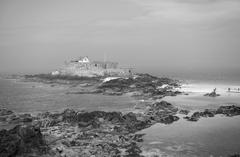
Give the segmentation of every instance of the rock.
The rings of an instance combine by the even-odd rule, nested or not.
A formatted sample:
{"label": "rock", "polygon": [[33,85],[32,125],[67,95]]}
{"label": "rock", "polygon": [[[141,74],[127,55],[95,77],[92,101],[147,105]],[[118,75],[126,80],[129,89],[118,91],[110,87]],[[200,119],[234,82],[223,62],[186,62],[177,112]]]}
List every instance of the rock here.
{"label": "rock", "polygon": [[240,107],[233,105],[231,106],[221,106],[216,110],[216,114],[223,114],[227,116],[233,116],[240,115]]}
{"label": "rock", "polygon": [[8,122],[11,123],[17,124],[22,123],[31,123],[33,121],[33,117],[29,114],[19,114],[21,115],[16,115],[11,117]]}
{"label": "rock", "polygon": [[216,88],[210,93],[208,93],[203,96],[216,97],[221,95],[216,93]]}
{"label": "rock", "polygon": [[135,114],[131,112],[126,114],[123,116],[123,118],[126,122],[130,122],[137,121],[137,118]]}
{"label": "rock", "polygon": [[180,114],[188,115],[190,111],[186,110],[180,110],[179,113]]}
{"label": "rock", "polygon": [[157,102],[151,105],[150,106],[151,110],[154,111],[166,111],[168,113],[175,113],[179,110],[171,104],[165,101],[160,101],[162,102]]}
{"label": "rock", "polygon": [[[48,112],[40,114],[35,117],[27,114],[14,116],[11,115],[13,119],[23,120],[21,118],[25,119],[25,121],[30,122],[26,119],[31,117],[33,121],[34,126],[18,126],[18,128],[14,128],[14,133],[5,130],[2,140],[6,143],[7,139],[8,140],[14,143],[0,147],[7,150],[8,154],[13,156],[17,154],[26,154],[28,155],[34,152],[40,153],[45,149],[50,156],[96,156],[141,156],[141,150],[138,142],[143,142],[143,134],[136,134],[136,132],[149,127],[158,122],[161,123],[169,124],[180,119],[175,114],[177,113],[178,109],[171,104],[165,101],[161,101],[152,104],[147,107],[146,111],[142,108],[143,112],[135,113],[131,112],[124,114],[120,112],[112,112],[96,111],[90,112],[82,111],[78,111],[71,109],[67,109],[60,113],[50,113]],[[39,127],[41,127],[42,134],[47,138],[46,142],[42,137]],[[4,137],[6,134],[11,135],[12,139]],[[45,142],[50,147],[47,149]],[[10,150],[14,150],[11,153]]]}
{"label": "rock", "polygon": [[7,118],[6,116],[0,116],[0,122],[4,122],[8,119]]}
{"label": "rock", "polygon": [[[182,93],[177,91],[173,91],[173,87],[178,87],[179,85],[177,81],[165,78],[160,78],[156,77],[146,74],[137,74],[135,77],[131,78],[119,78],[105,82],[98,86],[98,89],[102,90],[103,94],[110,95],[121,95],[127,93],[132,93],[137,92],[141,95],[135,95],[133,94],[134,97],[145,96],[149,98],[157,99],[161,98],[165,96],[177,96],[175,95],[180,94]],[[168,88],[160,89],[158,88],[164,84],[168,84]]]}
{"label": "rock", "polygon": [[14,112],[10,110],[4,109],[0,109],[0,116],[4,116],[13,114]]}
{"label": "rock", "polygon": [[186,116],[186,117],[183,118],[189,120],[187,121],[191,121],[195,122],[199,120],[199,118]]}
{"label": "rock", "polygon": [[213,110],[205,109],[205,111],[201,113],[201,116],[204,117],[214,117],[215,113],[217,112]]}
{"label": "rock", "polygon": [[64,110],[64,112],[60,115],[63,117],[63,121],[66,122],[73,122],[77,120],[76,117],[77,119],[77,112],[75,110],[71,109],[68,109]]}
{"label": "rock", "polygon": [[220,94],[212,93],[207,93],[205,94],[204,95],[204,96],[215,97],[220,96]]}
{"label": "rock", "polygon": [[240,107],[233,105],[231,106],[220,106],[217,110],[211,109],[213,110],[207,109],[206,109],[202,112],[196,112],[190,117],[183,117],[189,121],[197,121],[202,117],[213,117],[217,114],[222,114],[228,116],[235,116],[240,115]]}
{"label": "rock", "polygon": [[177,113],[178,109],[171,104],[165,101],[160,101],[162,102],[157,102],[148,106],[145,112],[145,115],[147,115],[151,121],[167,124],[170,124],[174,122],[175,121],[179,120],[179,117],[175,116],[173,116]]}
{"label": "rock", "polygon": [[176,116],[170,115],[168,115],[168,116],[161,119],[160,122],[166,124],[170,124],[174,122],[179,120],[180,118]]}
{"label": "rock", "polygon": [[33,126],[21,126],[19,125],[14,128],[8,131],[6,130],[1,130],[0,133],[0,156],[3,157],[14,156],[26,153],[32,153],[32,152],[41,154],[42,153],[46,150],[46,146],[43,139],[40,129]]}
{"label": "rock", "polygon": [[144,156],[140,155],[142,152],[140,148],[137,144],[133,142],[134,143],[131,143],[128,147],[126,151],[127,153],[128,154],[124,156],[126,157],[142,157]]}
{"label": "rock", "polygon": [[199,120],[201,115],[201,113],[199,112],[194,112],[192,116],[190,117],[186,116],[188,117],[183,117],[189,121],[195,121],[195,122]]}

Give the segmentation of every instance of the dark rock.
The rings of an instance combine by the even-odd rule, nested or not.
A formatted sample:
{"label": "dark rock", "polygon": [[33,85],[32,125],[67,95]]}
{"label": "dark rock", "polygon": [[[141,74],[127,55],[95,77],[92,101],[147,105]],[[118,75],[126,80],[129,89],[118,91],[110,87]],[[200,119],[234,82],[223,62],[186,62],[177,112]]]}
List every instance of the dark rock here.
{"label": "dark rock", "polygon": [[220,96],[220,94],[212,93],[207,93],[205,94],[204,95],[204,96],[215,97]]}
{"label": "dark rock", "polygon": [[156,110],[163,110],[176,113],[178,110],[179,109],[175,107],[171,104],[165,101],[160,101],[162,102],[153,104],[153,109]]}
{"label": "dark rock", "polygon": [[77,112],[75,110],[71,109],[68,109],[64,110],[64,112],[60,115],[63,117],[63,121],[66,122],[71,122],[76,121],[77,116]]}
{"label": "dark rock", "polygon": [[170,124],[174,122],[175,121],[179,120],[179,117],[175,116],[173,116],[177,113],[178,109],[171,104],[165,101],[160,101],[162,102],[157,102],[153,104],[151,104],[148,108],[145,113],[149,118],[149,120],[156,122],[167,124]]}
{"label": "dark rock", "polygon": [[0,116],[4,116],[13,114],[14,112],[10,110],[4,109],[0,109]]}
{"label": "dark rock", "polygon": [[169,115],[165,117],[160,120],[160,122],[166,124],[170,124],[174,122],[179,120],[180,118],[176,116],[170,115]]}
{"label": "dark rock", "polygon": [[201,116],[204,117],[214,117],[215,113],[215,112],[213,109],[212,111],[208,109],[204,109],[206,110],[203,112],[201,112]]}
{"label": "dark rock", "polygon": [[143,142],[143,136],[146,134],[135,134],[129,138],[133,138],[131,139],[137,142]]}
{"label": "dark rock", "polygon": [[240,115],[240,107],[233,105],[231,106],[221,106],[216,110],[205,109],[203,112],[196,112],[190,117],[183,117],[186,119],[190,121],[197,121],[201,118],[199,117],[213,117],[217,114],[222,114],[228,116],[235,116]]}
{"label": "dark rock", "polygon": [[124,156],[126,157],[142,157],[144,156],[140,155],[142,152],[139,146],[134,142],[132,143],[128,146],[128,147],[126,151],[127,153],[128,154]]}
{"label": "dark rock", "polygon": [[179,113],[180,114],[188,115],[190,111],[186,110],[180,110]]}
{"label": "dark rock", "polygon": [[210,93],[208,93],[203,96],[216,97],[221,95],[216,93],[216,88]]}
{"label": "dark rock", "polygon": [[200,119],[201,113],[200,112],[197,112],[193,113],[194,114],[190,117],[186,116],[188,117],[183,117],[189,121],[198,121]]}
{"label": "dark rock", "polygon": [[105,112],[104,117],[100,117],[100,118],[104,118],[105,120],[110,121],[113,123],[118,123],[123,122],[123,120],[122,113],[120,112]]}
{"label": "dark rock", "polygon": [[123,116],[123,118],[126,122],[130,122],[137,121],[137,118],[135,114],[131,112],[126,114]]}
{"label": "dark rock", "polygon": [[33,121],[33,117],[29,114],[22,114],[18,115],[11,119],[12,120],[8,122],[10,123],[14,123],[17,124],[22,122],[25,123],[29,123]]}
{"label": "dark rock", "polygon": [[21,126],[19,125],[14,128],[10,130],[9,131],[5,130],[0,131],[0,156],[2,157],[15,156],[19,154],[30,153],[34,152],[35,153],[43,153],[43,152],[46,148],[46,146],[39,128],[37,128],[33,126]]}
{"label": "dark rock", "polygon": [[195,122],[199,120],[199,118],[186,116],[186,117],[183,118],[186,119],[189,121],[194,121]]}
{"label": "dark rock", "polygon": [[[171,96],[177,96],[175,95],[182,93],[177,91],[172,91],[173,87],[178,87],[179,85],[177,81],[166,78],[160,78],[152,76],[148,74],[137,74],[135,78],[120,78],[112,80],[105,82],[98,86],[98,89],[102,90],[103,94],[110,95],[121,95],[128,92],[134,92],[138,91],[138,92],[142,93],[142,96],[146,96],[149,98],[157,99],[158,97]],[[168,88],[160,89],[158,88],[164,84],[168,84],[169,86]]]}
{"label": "dark rock", "polygon": [[221,106],[217,109],[216,114],[223,114],[227,116],[233,116],[240,115],[240,107],[233,105],[231,106]]}
{"label": "dark rock", "polygon": [[134,132],[139,131],[146,128],[150,127],[152,125],[151,121],[146,121],[148,120],[144,121],[141,121],[137,120],[135,121],[131,121],[125,124],[123,124],[123,125],[127,132],[132,133],[136,133]]}

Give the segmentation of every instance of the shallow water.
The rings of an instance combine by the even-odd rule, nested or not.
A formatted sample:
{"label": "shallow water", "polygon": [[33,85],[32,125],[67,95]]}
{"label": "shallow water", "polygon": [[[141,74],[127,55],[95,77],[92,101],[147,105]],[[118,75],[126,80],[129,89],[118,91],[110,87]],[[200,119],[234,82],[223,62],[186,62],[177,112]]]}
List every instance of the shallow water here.
{"label": "shallow water", "polygon": [[[240,105],[240,93],[232,93],[228,92],[228,88],[229,86],[232,90],[240,88],[240,82],[236,83],[237,82],[231,83],[233,82],[215,82],[217,81],[211,82],[201,82],[191,81],[190,83],[186,84],[183,85],[181,89],[179,89],[180,91],[188,93],[188,95],[181,95],[174,97],[166,97],[163,99],[179,107],[181,107],[192,110],[196,110],[210,108],[216,108],[220,106],[221,105],[228,105],[235,104]],[[217,97],[211,97],[203,96],[204,94],[212,92],[214,88],[218,89],[216,90],[217,94],[221,95]]]}
{"label": "shallow water", "polygon": [[[190,157],[195,156],[207,157],[210,156],[214,157],[225,156],[236,153],[240,153],[240,116],[232,117],[216,116],[213,118],[202,118],[197,122],[190,122],[185,120],[182,115],[178,115],[182,119],[170,125],[158,124],[151,127],[140,132],[141,133],[146,133],[146,136],[144,136],[144,142],[143,146],[144,150],[150,154],[161,154],[161,155]],[[191,114],[195,111],[203,110],[208,108],[210,109],[217,108],[222,105],[240,105],[240,94],[236,93],[228,93],[225,91],[226,85],[219,85],[207,83],[202,83],[198,84],[189,84],[185,89],[183,88],[184,91],[189,93],[189,95],[181,95],[174,97],[165,97],[164,100],[168,101],[179,108],[191,110]],[[221,96],[213,98],[203,96],[207,91],[211,92],[212,86],[220,89]]]}
{"label": "shallow water", "polygon": [[66,86],[58,86],[52,87],[46,84],[29,82],[19,82],[15,80],[8,80],[0,79],[0,108],[6,108],[12,110],[16,112],[29,112],[34,113],[32,112],[53,111],[61,111],[67,108],[71,108],[81,110],[105,110],[109,111],[114,110],[119,110],[123,111],[133,107],[135,105],[135,101],[131,97],[127,96],[112,96],[84,94],[64,94],[72,89]]}
{"label": "shallow water", "polygon": [[211,156],[226,156],[232,154],[236,152],[240,152],[240,116],[234,117],[225,117],[217,116],[213,118],[203,118],[196,122],[190,122],[182,119],[170,125],[158,124],[151,127],[140,132],[141,133],[145,133],[143,147],[147,151],[153,151],[159,150],[158,154],[166,154],[170,156],[200,156],[204,157]]}
{"label": "shallow water", "polygon": [[[140,131],[147,134],[144,136],[143,149],[151,153],[173,156],[205,156],[225,156],[236,152],[240,152],[240,116],[234,117],[227,117],[217,116],[213,118],[202,118],[197,122],[189,122],[181,118],[180,120],[170,125],[157,124],[147,129]],[[52,87],[48,85],[40,83],[24,82],[19,82],[15,80],[8,80],[0,79],[0,108],[4,107],[17,112],[28,112],[32,113],[46,111],[60,111],[66,108],[72,108],[82,110],[95,110],[118,111],[127,111],[133,108],[136,102],[130,96],[115,96],[93,95],[66,95],[65,93],[72,89],[66,86],[58,86]],[[213,84],[210,88],[208,85],[204,86],[197,84],[197,86],[192,85],[187,89],[191,91],[188,96],[184,95],[173,97],[165,97],[164,100],[168,101],[180,108],[188,109],[192,111],[196,110],[200,110],[208,108],[216,108],[221,105],[232,104],[240,104],[240,95],[235,93],[225,93],[223,89],[220,97],[212,98],[203,96],[204,92],[212,90]],[[200,89],[205,89],[205,91],[201,91]]]}

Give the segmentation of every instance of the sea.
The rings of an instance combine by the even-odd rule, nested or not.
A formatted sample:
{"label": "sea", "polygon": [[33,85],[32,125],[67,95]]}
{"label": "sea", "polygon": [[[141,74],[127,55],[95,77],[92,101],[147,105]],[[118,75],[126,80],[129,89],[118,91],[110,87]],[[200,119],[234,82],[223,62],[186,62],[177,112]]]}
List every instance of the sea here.
{"label": "sea", "polygon": [[[205,157],[224,157],[236,153],[240,153],[240,116],[233,117],[217,116],[210,118],[202,118],[197,122],[191,122],[184,120],[182,115],[178,115],[180,120],[169,125],[161,124],[156,124],[149,128],[143,130],[138,133],[145,133],[143,144],[142,142],[143,155],[148,156],[157,155],[162,156],[185,157],[192,157],[196,156]],[[46,84],[35,82],[24,82],[17,79],[8,79],[0,78],[0,108],[6,108],[18,113],[28,113],[35,114],[48,111],[53,112],[57,112],[62,111],[67,108],[90,111],[94,110],[115,111],[119,111],[126,112],[131,111],[138,102],[128,95],[118,96],[112,96],[85,94],[66,94],[72,88],[64,85],[58,86],[53,86]],[[203,77],[204,79],[185,78],[181,76],[173,76],[163,75],[181,80],[183,86],[178,90],[181,90],[188,93],[188,95],[181,95],[173,97],[166,97],[163,99],[182,109],[187,109],[191,111],[191,113],[209,108],[209,109],[216,108],[222,105],[240,105],[240,95],[237,91],[240,86],[240,79],[236,78],[232,79],[219,79],[219,77]],[[215,88],[221,96],[213,98],[202,96],[206,93],[210,92]],[[2,129],[6,126],[0,123],[0,129]],[[228,92],[228,88],[237,92]]]}

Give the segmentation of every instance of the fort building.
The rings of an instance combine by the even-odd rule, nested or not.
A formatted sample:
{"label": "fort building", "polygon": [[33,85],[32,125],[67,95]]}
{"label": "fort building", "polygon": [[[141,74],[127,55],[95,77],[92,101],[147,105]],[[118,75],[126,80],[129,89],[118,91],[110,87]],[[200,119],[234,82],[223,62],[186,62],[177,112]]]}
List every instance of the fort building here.
{"label": "fort building", "polygon": [[118,63],[117,62],[103,61],[92,61],[86,56],[84,57],[80,57],[77,59],[72,60],[69,62],[65,63],[64,67],[58,70],[51,73],[53,75],[65,75],[78,76],[87,77],[106,76],[128,76],[132,74],[132,69],[130,68],[120,68]]}

